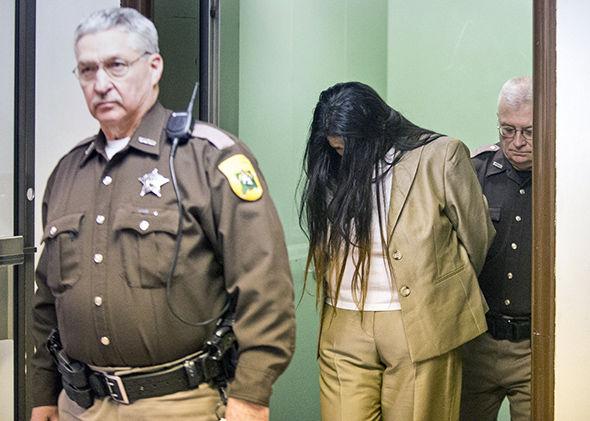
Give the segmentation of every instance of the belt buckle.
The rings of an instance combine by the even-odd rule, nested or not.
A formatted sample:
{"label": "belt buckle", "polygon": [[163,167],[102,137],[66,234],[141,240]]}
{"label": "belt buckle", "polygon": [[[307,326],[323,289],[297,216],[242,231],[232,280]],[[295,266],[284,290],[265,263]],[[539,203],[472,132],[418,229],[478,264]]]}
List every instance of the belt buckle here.
{"label": "belt buckle", "polygon": [[104,372],[101,372],[105,379],[106,384],[108,389],[109,395],[113,400],[119,403],[128,405],[130,402],[122,380],[120,376],[108,374]]}
{"label": "belt buckle", "polygon": [[511,317],[507,317],[503,319],[506,324],[507,329],[506,330],[506,339],[512,342],[515,340],[517,331],[516,332],[517,327],[514,322],[514,319],[510,318]]}

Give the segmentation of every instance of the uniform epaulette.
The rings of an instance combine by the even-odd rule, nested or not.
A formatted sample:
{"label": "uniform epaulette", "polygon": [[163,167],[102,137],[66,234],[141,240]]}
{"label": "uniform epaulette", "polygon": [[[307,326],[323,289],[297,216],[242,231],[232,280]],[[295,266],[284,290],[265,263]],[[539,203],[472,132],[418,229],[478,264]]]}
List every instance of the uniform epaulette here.
{"label": "uniform epaulette", "polygon": [[69,153],[79,148],[86,147],[85,151],[85,155],[88,155],[92,150],[94,146],[94,141],[95,141],[97,137],[96,133],[95,135],[90,136],[77,143],[68,153]]}
{"label": "uniform epaulette", "polygon": [[484,153],[489,152],[494,152],[494,153],[500,149],[499,145],[495,144],[490,144],[492,145],[486,145],[478,148],[474,150],[471,154],[471,158],[473,158]]}
{"label": "uniform epaulette", "polygon": [[95,134],[84,139],[76,144],[73,149],[83,146],[88,145],[88,144],[96,139],[97,135]]}
{"label": "uniform epaulette", "polygon": [[198,138],[205,139],[215,147],[220,150],[233,146],[235,142],[232,138],[221,130],[211,125],[201,122],[197,122],[194,126],[192,132],[192,136]]}

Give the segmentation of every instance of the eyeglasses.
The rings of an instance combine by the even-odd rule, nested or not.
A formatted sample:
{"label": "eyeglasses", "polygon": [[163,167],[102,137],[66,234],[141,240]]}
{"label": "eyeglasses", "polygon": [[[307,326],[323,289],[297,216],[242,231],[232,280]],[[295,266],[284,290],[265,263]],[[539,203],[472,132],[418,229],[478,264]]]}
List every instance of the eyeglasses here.
{"label": "eyeglasses", "polygon": [[516,129],[515,127],[508,125],[502,125],[498,127],[500,135],[505,138],[514,138],[519,131],[525,140],[533,140],[533,127],[528,127],[520,129]]}
{"label": "eyeglasses", "polygon": [[145,52],[133,60],[129,61],[119,58],[113,58],[95,63],[79,63],[72,71],[77,78],[82,82],[90,82],[96,79],[99,68],[102,67],[105,72],[112,78],[122,78],[127,74],[131,66],[147,55],[152,54],[148,52]]}

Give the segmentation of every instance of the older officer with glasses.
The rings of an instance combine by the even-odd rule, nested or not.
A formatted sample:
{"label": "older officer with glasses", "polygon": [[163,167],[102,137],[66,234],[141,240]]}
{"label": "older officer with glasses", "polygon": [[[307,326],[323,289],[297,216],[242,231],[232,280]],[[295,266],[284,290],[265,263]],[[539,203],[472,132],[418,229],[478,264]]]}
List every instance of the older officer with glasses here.
{"label": "older officer with glasses", "polygon": [[483,191],[488,200],[490,215],[497,233],[479,278],[479,283],[490,308],[486,315],[489,331],[463,346],[463,382],[461,412],[461,421],[495,421],[501,404],[506,396],[509,400],[512,421],[530,421],[531,341],[531,215],[533,126],[533,98],[532,83],[530,77],[519,77],[508,80],[502,87],[498,102],[498,125],[500,142],[476,150],[472,158]]}
{"label": "older officer with glasses", "polygon": [[[32,328],[37,352],[32,357],[32,420],[168,420],[214,421],[224,416],[220,401],[227,402],[226,421],[268,421],[268,406],[273,383],[289,363],[294,349],[294,312],[292,283],[282,228],[264,180],[251,153],[240,140],[208,124],[197,122],[173,160],[174,143],[169,141],[165,129],[171,113],[158,103],[158,85],[163,69],[155,26],[133,9],[115,8],[95,12],[79,25],[75,34],[76,74],[90,112],[100,125],[99,133],[83,140],[61,159],[48,181],[43,202],[44,248],[39,261]],[[225,353],[234,349],[232,325],[239,353]],[[230,380],[225,400],[225,380]]]}

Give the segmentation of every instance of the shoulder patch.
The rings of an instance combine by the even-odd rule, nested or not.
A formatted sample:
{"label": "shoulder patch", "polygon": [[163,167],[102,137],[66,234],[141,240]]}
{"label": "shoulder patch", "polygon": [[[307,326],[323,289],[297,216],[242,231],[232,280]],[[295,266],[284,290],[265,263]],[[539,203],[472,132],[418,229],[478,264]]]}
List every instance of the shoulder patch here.
{"label": "shoulder patch", "polygon": [[255,201],[261,198],[263,194],[262,186],[254,168],[249,159],[244,154],[236,154],[222,161],[218,166],[219,170],[223,173],[228,180],[232,191],[240,198],[247,201]]}
{"label": "shoulder patch", "polygon": [[233,139],[221,130],[215,127],[201,122],[197,122],[193,127],[192,136],[205,139],[218,149],[221,150],[232,146],[236,143]]}
{"label": "shoulder patch", "polygon": [[488,152],[495,152],[499,150],[501,148],[496,144],[492,144],[490,145],[486,145],[478,148],[474,150],[471,154],[471,158],[473,158],[481,154]]}

